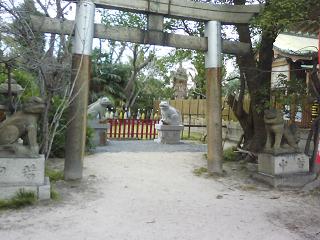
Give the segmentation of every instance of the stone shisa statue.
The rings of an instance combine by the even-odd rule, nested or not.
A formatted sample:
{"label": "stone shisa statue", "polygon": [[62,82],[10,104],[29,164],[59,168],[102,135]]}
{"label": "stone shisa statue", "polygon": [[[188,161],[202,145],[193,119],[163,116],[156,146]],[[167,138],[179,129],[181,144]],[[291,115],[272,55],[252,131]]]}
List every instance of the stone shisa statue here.
{"label": "stone shisa statue", "polygon": [[160,124],[169,125],[181,125],[182,119],[181,121],[181,116],[178,110],[171,106],[169,104],[167,101],[161,101],[159,105],[161,112],[161,117]]}
{"label": "stone shisa statue", "polygon": [[264,118],[266,129],[267,135],[267,139],[264,151],[275,154],[295,152],[299,152],[298,141],[299,143],[299,136],[297,127],[293,124],[289,125],[285,124],[282,111],[277,109],[268,109],[270,110],[265,110],[264,114]]}
{"label": "stone shisa statue", "polygon": [[106,112],[108,107],[112,107],[112,103],[110,99],[107,97],[102,97],[95,102],[88,106],[88,114],[89,118],[88,125],[95,130],[94,133],[93,140],[92,140],[94,145],[98,146],[99,145],[105,145],[107,141],[106,138],[106,132],[109,128],[109,124],[107,123],[100,123],[100,121],[105,119]]}
{"label": "stone shisa statue", "polygon": [[[39,147],[37,141],[37,122],[39,117],[43,111],[45,107],[44,101],[38,97],[32,97],[22,106],[22,110],[16,112],[12,115],[8,117],[2,122],[0,124],[0,157],[39,157]],[[19,139],[22,139],[22,143],[19,143]]]}
{"label": "stone shisa statue", "polygon": [[44,155],[39,155],[39,146],[37,140],[37,123],[39,118],[45,107],[44,101],[38,97],[31,97],[23,104],[21,110],[13,113],[0,123],[0,199],[11,199],[17,192],[24,188],[27,191],[34,192],[38,199],[43,200],[50,199],[50,182],[49,177],[45,177],[45,160]]}
{"label": "stone shisa statue", "polygon": [[161,112],[161,119],[159,123],[155,125],[155,127],[158,131],[158,137],[159,138],[155,139],[155,142],[166,144],[176,144],[180,142],[181,131],[183,130],[184,126],[182,125],[181,116],[178,110],[173,107],[169,105],[169,103],[165,101],[161,101],[159,105]]}
{"label": "stone shisa statue", "polygon": [[282,110],[270,109],[264,111],[264,118],[267,136],[266,143],[263,153],[258,153],[258,172],[253,174],[254,178],[261,180],[275,187],[299,187],[303,186],[314,178],[313,174],[309,174],[309,157],[299,151],[298,143],[299,141],[299,133],[297,128],[294,124],[288,125],[284,122]]}
{"label": "stone shisa statue", "polygon": [[94,118],[103,119],[105,116],[107,109],[107,108],[112,106],[112,104],[111,100],[107,97],[103,97],[97,100],[97,101],[93,103],[88,106],[88,115],[89,115]]}

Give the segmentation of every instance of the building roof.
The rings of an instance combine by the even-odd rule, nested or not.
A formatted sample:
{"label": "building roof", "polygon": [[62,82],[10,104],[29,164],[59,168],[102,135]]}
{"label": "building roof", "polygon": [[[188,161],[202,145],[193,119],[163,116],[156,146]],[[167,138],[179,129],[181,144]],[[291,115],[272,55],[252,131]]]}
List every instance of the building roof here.
{"label": "building roof", "polygon": [[311,59],[312,55],[317,52],[318,52],[318,41],[319,41],[316,35],[291,33],[283,33],[279,34],[274,44],[274,49],[276,54],[292,58],[293,60],[302,59]]}

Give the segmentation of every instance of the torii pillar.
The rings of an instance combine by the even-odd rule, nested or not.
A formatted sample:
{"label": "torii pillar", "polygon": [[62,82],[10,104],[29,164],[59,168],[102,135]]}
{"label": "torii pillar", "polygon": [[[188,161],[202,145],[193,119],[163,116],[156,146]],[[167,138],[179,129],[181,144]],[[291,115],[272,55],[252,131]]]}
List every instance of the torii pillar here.
{"label": "torii pillar", "polygon": [[208,172],[210,173],[223,174],[222,165],[222,155],[223,151],[222,146],[222,125],[221,102],[221,68],[222,64],[221,51],[221,23],[216,21],[210,21],[206,23],[205,30],[205,35],[208,39],[208,49],[205,55],[206,78],[207,82],[206,103],[207,136],[207,152]]}
{"label": "torii pillar", "polygon": [[91,57],[94,28],[95,4],[90,0],[80,0],[77,6],[75,29],[73,46],[72,67],[72,81],[73,85],[71,90],[72,94],[68,111],[68,122],[66,134],[66,142],[65,149],[66,153],[65,160],[64,176],[65,180],[77,180],[82,178],[84,153],[85,153],[86,130],[87,122],[87,114],[88,98],[89,82],[91,74]]}

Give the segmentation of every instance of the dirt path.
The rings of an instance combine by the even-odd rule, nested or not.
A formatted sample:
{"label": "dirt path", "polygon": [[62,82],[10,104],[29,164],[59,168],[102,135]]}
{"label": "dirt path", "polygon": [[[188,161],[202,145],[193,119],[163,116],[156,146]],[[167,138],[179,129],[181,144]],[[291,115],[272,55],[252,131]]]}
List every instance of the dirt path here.
{"label": "dirt path", "polygon": [[89,156],[85,159],[85,176],[82,183],[68,183],[60,182],[57,187],[64,198],[58,203],[54,202],[44,203],[18,211],[12,211],[0,212],[0,240],[7,240],[127,240],[171,240],[175,239],[184,240],[273,240],[320,239],[320,218],[319,197],[311,195],[304,196],[300,193],[276,191],[262,185],[254,185],[239,165],[228,165],[229,172],[238,173],[222,178],[207,178],[203,176],[195,176],[193,170],[205,165],[202,152],[114,152],[110,153],[99,153]]}

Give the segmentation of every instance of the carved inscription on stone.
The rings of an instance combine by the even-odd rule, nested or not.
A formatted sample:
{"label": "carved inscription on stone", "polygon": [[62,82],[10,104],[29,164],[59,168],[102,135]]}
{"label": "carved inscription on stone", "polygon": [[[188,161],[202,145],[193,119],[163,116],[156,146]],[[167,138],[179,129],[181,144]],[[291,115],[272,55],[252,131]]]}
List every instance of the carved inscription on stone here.
{"label": "carved inscription on stone", "polygon": [[0,177],[5,175],[6,171],[6,167],[0,167]]}
{"label": "carved inscription on stone", "polygon": [[288,161],[284,159],[283,158],[279,164],[280,168],[281,166],[283,173],[285,169],[288,164]]}
{"label": "carved inscription on stone", "polygon": [[304,160],[300,158],[297,159],[298,168],[303,169],[304,168],[304,164],[305,164]]}
{"label": "carved inscription on stone", "polygon": [[35,178],[35,174],[37,169],[35,164],[30,164],[32,165],[26,165],[23,169],[22,171],[25,178],[29,180],[31,180]]}

